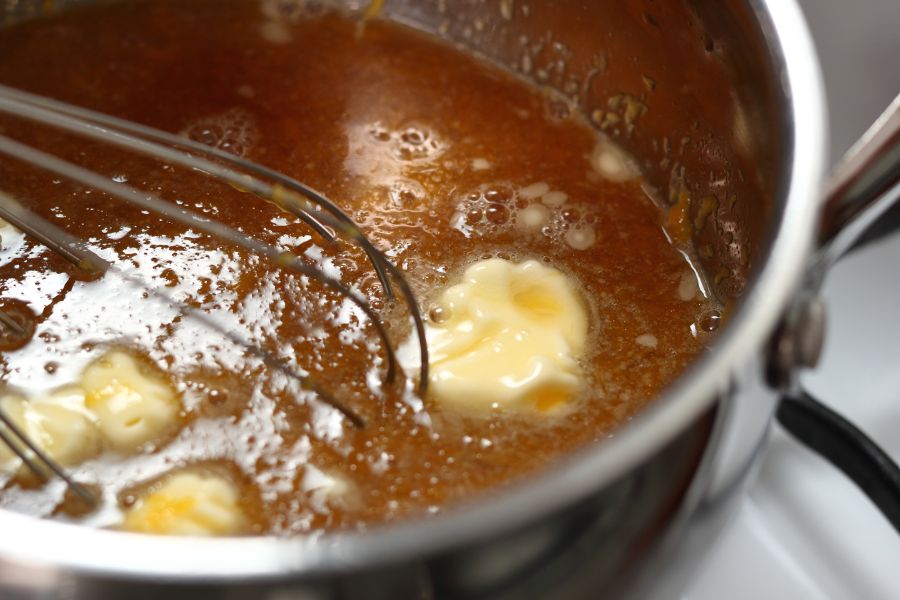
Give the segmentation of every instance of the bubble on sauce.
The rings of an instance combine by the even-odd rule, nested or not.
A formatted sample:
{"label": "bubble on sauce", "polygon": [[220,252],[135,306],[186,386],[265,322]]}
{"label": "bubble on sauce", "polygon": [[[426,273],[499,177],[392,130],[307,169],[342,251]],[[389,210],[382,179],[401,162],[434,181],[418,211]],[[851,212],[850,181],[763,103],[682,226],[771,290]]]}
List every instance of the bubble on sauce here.
{"label": "bubble on sauce", "polygon": [[710,333],[715,332],[719,328],[721,321],[721,316],[720,312],[716,310],[713,310],[706,313],[700,317],[699,324],[700,328],[705,332]]}
{"label": "bubble on sauce", "polygon": [[37,324],[37,317],[26,302],[15,299],[1,299],[0,304],[0,351],[10,351],[17,350],[27,345],[34,335]]}
{"label": "bubble on sauce", "polygon": [[559,246],[581,251],[594,246],[597,240],[596,226],[598,218],[596,203],[570,203],[568,194],[561,190],[554,190],[547,182],[537,182],[518,187],[508,183],[497,183],[481,186],[472,191],[461,195],[450,223],[453,228],[469,238],[484,238],[507,232],[520,236],[547,238]]}
{"label": "bubble on sauce", "polygon": [[487,221],[495,225],[500,226],[506,224],[509,219],[509,210],[501,204],[489,203],[485,209],[484,214]]}
{"label": "bubble on sauce", "polygon": [[253,115],[243,109],[235,108],[218,114],[201,118],[191,123],[180,132],[181,135],[195,141],[241,157],[246,156],[258,141],[259,131]]}
{"label": "bubble on sauce", "polygon": [[[446,148],[446,144],[434,129],[422,122],[409,122],[396,126],[390,126],[381,121],[350,125],[347,129],[348,149],[343,163],[349,175],[365,178],[374,185],[391,186],[400,171],[409,163],[418,166],[430,162],[437,165]],[[441,165],[448,170],[456,166]]]}
{"label": "bubble on sauce", "polygon": [[495,234],[505,230],[511,219],[511,210],[508,204],[515,198],[515,194],[511,188],[505,185],[498,186],[482,186],[474,191],[464,194],[457,204],[456,209],[451,218],[451,227],[462,233],[467,237],[482,237]]}
{"label": "bubble on sauce", "polygon": [[377,120],[368,127],[367,132],[371,139],[376,142],[389,142],[392,138],[392,133],[384,124]]}
{"label": "bubble on sauce", "polygon": [[449,319],[451,315],[449,309],[439,305],[438,305],[431,308],[428,315],[430,321],[436,324],[440,324],[445,322]]}
{"label": "bubble on sauce", "polygon": [[442,143],[435,133],[429,128],[422,126],[409,126],[393,134],[392,139],[393,143],[392,148],[395,157],[403,161],[413,161],[432,158],[442,151]]}
{"label": "bubble on sauce", "polygon": [[389,190],[389,196],[391,204],[394,208],[407,210],[412,209],[422,209],[425,207],[426,191],[423,185],[410,179],[399,178],[392,183]]}

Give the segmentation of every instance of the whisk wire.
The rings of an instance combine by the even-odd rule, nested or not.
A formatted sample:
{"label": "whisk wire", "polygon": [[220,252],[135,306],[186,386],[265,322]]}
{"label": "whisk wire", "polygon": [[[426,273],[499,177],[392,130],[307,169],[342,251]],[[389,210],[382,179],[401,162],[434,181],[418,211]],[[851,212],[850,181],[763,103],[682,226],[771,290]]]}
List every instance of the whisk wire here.
{"label": "whisk wire", "polygon": [[[367,255],[389,300],[394,298],[391,277],[399,284],[405,304],[410,313],[418,340],[420,353],[419,396],[426,394],[429,377],[429,363],[423,318],[414,294],[400,271],[368,239],[342,210],[324,196],[308,186],[277,172],[219,149],[133,122],[5,86],[0,85],[0,111],[53,126],[156,158],[208,173],[269,200],[312,226],[328,240],[333,240],[333,236],[322,228],[322,223],[332,227],[359,245]],[[240,175],[233,170],[176,148],[186,149],[213,157],[275,181],[274,186],[247,175]],[[130,135],[136,134],[174,147],[168,147]],[[110,182],[92,173],[97,181]],[[325,216],[313,203],[329,213]]]}
{"label": "whisk wire", "polygon": [[4,202],[0,204],[0,217],[19,229],[26,234],[36,239],[69,262],[74,266],[91,275],[98,275],[103,273],[109,268],[109,263],[79,243],[65,243],[55,236],[54,231],[43,226],[41,222],[28,218],[27,213],[20,204]]}
{"label": "whisk wire", "polygon": [[[391,341],[383,324],[367,301],[362,298],[339,281],[304,263],[292,255],[244,234],[219,222],[207,219],[195,212],[164,201],[155,195],[143,192],[129,185],[113,181],[74,164],[0,135],[0,153],[41,167],[50,171],[167,217],[190,227],[194,227],[210,235],[230,242],[267,259],[280,266],[318,280],[354,303],[366,316],[375,328],[385,352],[388,366],[386,381],[390,384],[394,382],[396,375],[396,360]],[[62,251],[71,253],[77,246],[72,245]]]}
{"label": "whisk wire", "polygon": [[[402,272],[364,235],[352,219],[328,198],[303,183],[268,168],[201,143],[112,116],[0,85],[0,112],[200,172],[269,201],[300,219],[330,244],[339,236],[358,245],[368,258],[389,301],[395,299],[394,285],[398,288],[411,317],[420,351],[418,394],[423,397],[428,386],[429,364],[424,323],[416,297]],[[0,134],[0,153],[85,185],[242,248],[275,264],[317,281],[351,301],[363,313],[377,333],[386,357],[386,383],[393,383],[398,369],[394,346],[383,322],[364,297],[338,280],[301,261],[297,257],[196,212],[124,183],[114,181],[83,167]],[[335,408],[357,428],[366,425],[361,416],[329,393],[304,372],[218,323],[211,315],[179,301],[89,250],[81,240],[24,207],[21,203],[0,190],[0,217],[41,243],[87,274],[100,275],[109,272],[178,309],[183,315],[220,334],[272,368],[297,381],[302,389],[314,392],[317,399]],[[74,494],[93,505],[98,499],[26,435],[7,414],[0,409],[0,440],[37,476],[46,480],[51,473],[61,478]],[[25,332],[16,320],[0,310],[0,323],[12,331]]]}
{"label": "whisk wire", "polygon": [[25,335],[27,332],[25,328],[15,320],[12,316],[1,310],[0,311],[0,324],[2,324],[14,333],[18,335]]}
{"label": "whisk wire", "polygon": [[3,426],[0,430],[0,438],[31,472],[44,480],[48,479],[47,470],[51,472],[64,481],[68,488],[82,499],[90,504],[96,504],[97,498],[92,492],[72,478],[61,465],[51,458],[21,430],[21,428],[0,408],[0,422]]}
{"label": "whisk wire", "polygon": [[[338,230],[361,246],[369,258],[388,297],[393,298],[391,282],[385,271],[386,257],[371,244],[348,215],[324,196],[310,187],[271,169],[246,160],[225,151],[182,137],[112,116],[0,85],[0,110],[5,110],[24,118],[30,118],[106,142],[115,143],[127,149],[214,174],[239,187],[244,188],[272,201],[310,225],[322,236],[330,241],[334,240],[333,234],[324,227],[323,222]],[[211,156],[261,176],[268,178],[285,187],[271,186],[254,178],[248,178],[231,170],[193,155],[180,153],[166,147],[151,143],[127,134],[135,134],[153,141]],[[325,218],[310,201],[329,213],[334,220]]]}
{"label": "whisk wire", "polygon": [[[224,336],[230,341],[262,360],[265,365],[275,369],[299,382],[302,389],[314,392],[319,396],[321,401],[336,409],[357,427],[365,427],[365,420],[357,413],[339,401],[314,380],[302,373],[271,353],[245,340],[216,321],[208,315],[183,302],[179,302],[169,295],[114,265],[109,263],[108,271],[145,291],[150,295],[175,307],[189,318]],[[0,192],[0,209],[15,213],[32,227],[43,235],[53,236],[61,245],[74,245],[78,243],[77,239],[66,231],[22,207],[20,203],[8,195]]]}
{"label": "whisk wire", "polygon": [[[189,318],[224,336],[233,343],[259,358],[269,367],[277,370],[299,382],[301,389],[312,391],[320,396],[320,400],[336,409],[357,427],[363,427],[365,422],[360,415],[336,399],[311,378],[301,373],[281,359],[260,347],[245,340],[219,323],[203,312],[185,303],[175,300],[172,296],[157,289],[113,264],[107,262],[107,270],[152,296],[175,307]],[[0,192],[0,211],[6,211],[14,214],[44,235],[52,236],[60,244],[66,246],[77,246],[79,242],[76,238],[64,230],[22,207],[20,203],[6,194]]]}

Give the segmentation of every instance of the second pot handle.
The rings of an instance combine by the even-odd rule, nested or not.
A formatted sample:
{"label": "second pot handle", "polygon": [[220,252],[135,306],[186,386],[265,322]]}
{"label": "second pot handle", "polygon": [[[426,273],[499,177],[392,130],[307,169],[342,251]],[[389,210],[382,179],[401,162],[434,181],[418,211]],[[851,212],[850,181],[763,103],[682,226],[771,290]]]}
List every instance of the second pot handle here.
{"label": "second pot handle", "polygon": [[819,253],[818,258],[821,274],[852,247],[868,228],[900,199],[900,94],[862,137],[848,152],[836,167],[827,185],[825,201],[818,234]]}

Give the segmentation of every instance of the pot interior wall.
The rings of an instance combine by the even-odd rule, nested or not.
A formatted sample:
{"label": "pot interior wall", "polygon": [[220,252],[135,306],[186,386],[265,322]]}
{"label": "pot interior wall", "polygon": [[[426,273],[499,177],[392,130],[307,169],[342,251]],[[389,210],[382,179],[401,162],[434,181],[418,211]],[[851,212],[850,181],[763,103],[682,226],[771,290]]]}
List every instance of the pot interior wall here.
{"label": "pot interior wall", "polygon": [[779,172],[789,141],[781,116],[780,99],[760,25],[745,3],[734,0],[655,2],[651,0],[553,0],[544,2],[456,0],[391,0],[386,7],[392,17],[437,31],[538,83],[561,91],[594,125],[636,156],[654,196],[682,216],[713,288],[724,303],[739,297],[760,258],[765,257],[771,223],[778,218],[777,192],[788,174]]}
{"label": "pot interior wall", "polygon": [[[764,256],[781,209],[780,186],[790,174],[779,171],[791,141],[782,116],[782,100],[771,65],[778,59],[769,55],[759,22],[746,3],[739,0],[675,0],[663,3],[650,0],[385,0],[381,15],[442,35],[534,81],[562,92],[583,115],[637,158],[646,177],[648,189],[662,203],[672,208],[672,220],[682,219],[685,232],[693,237],[698,258],[718,299],[728,303],[738,298]],[[0,4],[0,24],[8,24],[92,0],[13,0]],[[295,15],[319,11],[333,3],[355,11],[362,8],[356,0],[259,0],[264,9]]]}

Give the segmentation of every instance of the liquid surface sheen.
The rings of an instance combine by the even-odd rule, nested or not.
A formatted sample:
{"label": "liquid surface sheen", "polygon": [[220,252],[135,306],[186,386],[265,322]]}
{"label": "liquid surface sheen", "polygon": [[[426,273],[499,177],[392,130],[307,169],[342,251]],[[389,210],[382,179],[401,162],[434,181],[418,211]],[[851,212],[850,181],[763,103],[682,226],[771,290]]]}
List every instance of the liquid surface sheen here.
{"label": "liquid surface sheen", "polygon": [[[209,481],[224,512],[212,526],[184,507],[180,530],[280,535],[365,527],[444,511],[538,472],[570,452],[603,439],[653,400],[708,343],[717,314],[681,249],[668,243],[661,212],[635,174],[625,177],[616,152],[603,153],[607,143],[560,99],[427,35],[377,20],[364,25],[336,15],[284,14],[276,2],[140,2],[87,8],[0,30],[0,82],[174,132],[266,165],[317,188],[347,211],[407,276],[426,314],[439,321],[432,304],[477,261],[495,257],[522,263],[531,259],[563,273],[579,293],[588,321],[577,395],[566,411],[517,411],[498,406],[475,413],[409,393],[411,385],[384,385],[384,355],[373,328],[352,303],[318,284],[225,243],[14,160],[0,159],[0,189],[85,241],[93,251],[177,302],[200,308],[239,336],[302,368],[367,422],[360,429],[311,393],[173,305],[112,273],[89,282],[62,259],[10,227],[0,228],[0,307],[35,327],[30,342],[5,347],[0,363],[5,392],[35,402],[82,381],[85,371],[129,355],[143,372],[130,389],[118,379],[99,397],[139,399],[134,390],[147,377],[163,399],[173,389],[181,408],[142,445],[114,444],[72,453],[75,478],[103,492],[106,506],[97,512],[78,511],[58,480],[42,485],[19,473],[0,474],[0,507],[114,528],[162,503],[182,503],[184,485]],[[3,133],[156,194],[292,253],[359,290],[382,312],[397,343],[411,335],[405,311],[388,305],[373,270],[350,244],[329,245],[297,219],[264,200],[204,176],[1,116]],[[133,527],[144,531],[161,527],[158,515]]]}

